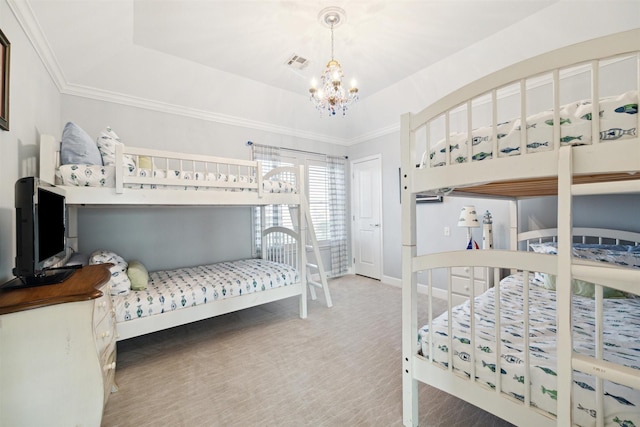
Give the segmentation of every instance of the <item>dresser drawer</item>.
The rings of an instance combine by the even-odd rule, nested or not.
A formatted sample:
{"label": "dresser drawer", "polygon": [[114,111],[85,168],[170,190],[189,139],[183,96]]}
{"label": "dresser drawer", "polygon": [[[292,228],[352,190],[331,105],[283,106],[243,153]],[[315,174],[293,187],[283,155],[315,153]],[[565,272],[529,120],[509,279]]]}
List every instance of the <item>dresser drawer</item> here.
{"label": "dresser drawer", "polygon": [[109,312],[94,328],[96,349],[99,356],[101,357],[108,346],[116,341],[116,334],[115,317],[113,313]]}
{"label": "dresser drawer", "polygon": [[115,342],[110,351],[104,359],[101,359],[102,364],[103,376],[104,396],[103,405],[107,405],[106,404],[115,384],[116,358],[116,349]]}
{"label": "dresser drawer", "polygon": [[107,313],[113,313],[111,297],[109,293],[110,287],[109,285],[104,285],[99,290],[104,294],[95,300],[94,303],[93,321],[94,327],[99,323],[100,323]]}
{"label": "dresser drawer", "polygon": [[[453,276],[470,277],[471,273],[471,267],[451,267],[451,273]],[[486,280],[488,268],[484,267],[475,267],[474,270],[474,275],[475,279]]]}
{"label": "dresser drawer", "polygon": [[[451,277],[452,288],[452,292],[455,293],[465,295],[470,295],[471,291],[471,284],[469,278],[454,276]],[[482,293],[487,289],[486,282],[477,279],[473,281],[474,291],[474,295],[476,296]]]}

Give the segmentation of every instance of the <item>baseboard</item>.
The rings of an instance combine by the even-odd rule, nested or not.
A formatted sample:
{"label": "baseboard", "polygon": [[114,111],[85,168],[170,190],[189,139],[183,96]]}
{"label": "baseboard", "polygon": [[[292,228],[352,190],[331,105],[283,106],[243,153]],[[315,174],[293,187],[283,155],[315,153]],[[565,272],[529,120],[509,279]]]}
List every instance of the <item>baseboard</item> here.
{"label": "baseboard", "polygon": [[[382,282],[391,286],[402,288],[402,280],[400,279],[388,276],[383,276]],[[432,290],[433,294],[431,295],[434,297],[445,301],[448,300],[448,293],[446,289],[437,288],[433,287]],[[427,285],[418,283],[417,286],[417,290],[418,294],[429,295],[429,289]],[[457,305],[463,303],[466,299],[452,294],[453,305]]]}

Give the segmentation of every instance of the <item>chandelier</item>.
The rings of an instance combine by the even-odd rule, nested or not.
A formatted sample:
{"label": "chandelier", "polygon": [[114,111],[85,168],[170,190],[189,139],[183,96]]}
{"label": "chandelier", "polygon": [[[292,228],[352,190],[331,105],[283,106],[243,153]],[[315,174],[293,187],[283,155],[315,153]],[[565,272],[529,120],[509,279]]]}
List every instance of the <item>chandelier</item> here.
{"label": "chandelier", "polygon": [[332,117],[341,111],[344,117],[349,106],[358,99],[358,89],[353,82],[350,89],[346,90],[341,82],[344,76],[340,63],[334,59],[334,37],[333,33],[334,27],[338,25],[344,16],[344,10],[336,7],[330,7],[322,10],[319,15],[319,18],[323,24],[330,27],[331,31],[331,58],[320,78],[320,87],[316,89],[316,83],[312,80],[312,86],[309,90],[310,96],[310,100],[321,113],[327,111]]}

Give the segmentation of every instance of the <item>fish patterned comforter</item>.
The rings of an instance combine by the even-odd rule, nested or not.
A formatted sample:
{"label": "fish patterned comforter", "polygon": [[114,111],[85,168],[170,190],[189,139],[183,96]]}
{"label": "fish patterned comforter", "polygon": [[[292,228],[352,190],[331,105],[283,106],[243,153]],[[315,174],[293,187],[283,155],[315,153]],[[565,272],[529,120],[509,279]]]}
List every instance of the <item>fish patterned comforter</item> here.
{"label": "fish patterned comforter", "polygon": [[[470,312],[469,301],[452,309],[452,347],[449,342],[447,312],[433,320],[433,359],[444,367],[448,366],[448,357],[452,352],[453,370],[471,375],[471,352],[475,355],[476,378],[494,389],[499,371],[503,392],[519,400],[524,401],[524,374],[523,283],[522,272],[502,279],[500,287],[501,333],[500,360],[496,360],[495,325],[495,292],[494,288],[475,298],[474,315],[476,332],[474,338],[470,334]],[[555,415],[557,398],[556,373],[556,293],[537,286],[536,278],[530,274],[530,327],[529,332],[531,399],[532,405]],[[640,299],[624,299],[604,299],[604,360],[640,370]],[[605,426],[640,426],[640,391],[610,382],[604,382]],[[573,307],[573,332],[574,348],[577,353],[594,356],[595,307],[593,299],[575,296]],[[573,418],[575,423],[584,427],[595,425],[595,378],[579,372],[574,372]],[[420,329],[418,337],[422,355],[429,355],[429,326]]]}
{"label": "fish patterned comforter", "polygon": [[[127,174],[133,176],[164,179],[169,178],[188,181],[188,185],[138,184],[125,184],[125,188],[140,189],[161,189],[215,191],[251,191],[247,188],[230,188],[210,187],[198,185],[198,182],[206,181],[210,182],[252,184],[256,182],[256,178],[252,176],[217,173],[208,173],[172,170],[136,168],[134,164]],[[115,187],[115,166],[67,164],[59,167],[57,171],[57,179],[62,185],[86,187]],[[269,193],[296,193],[295,184],[283,180],[272,179],[263,181],[263,190]]]}
{"label": "fish patterned comforter", "polygon": [[[599,104],[600,135],[599,140],[603,142],[620,140],[637,137],[638,91],[630,91],[618,96],[603,98]],[[493,129],[490,125],[472,130],[472,161],[481,161],[489,158],[519,155],[522,126],[521,119],[515,119],[498,124],[496,131],[499,152],[494,156],[493,149]],[[583,100],[560,106],[560,128],[562,145],[586,145],[592,143],[591,121],[593,116],[591,101]],[[527,153],[553,150],[553,134],[554,116],[553,111],[549,110],[526,117],[527,148]],[[451,132],[449,139],[450,164],[467,162],[468,152],[468,132]],[[435,144],[430,151],[428,161],[425,152],[420,165],[425,165],[427,160],[432,168],[446,165],[446,140],[441,140]]]}
{"label": "fish patterned comforter", "polygon": [[179,269],[151,272],[147,290],[131,291],[128,295],[112,297],[116,313],[116,322],[124,322],[202,304],[211,303],[220,300],[294,284],[299,282],[299,274],[296,269],[288,265],[261,259],[248,259]]}

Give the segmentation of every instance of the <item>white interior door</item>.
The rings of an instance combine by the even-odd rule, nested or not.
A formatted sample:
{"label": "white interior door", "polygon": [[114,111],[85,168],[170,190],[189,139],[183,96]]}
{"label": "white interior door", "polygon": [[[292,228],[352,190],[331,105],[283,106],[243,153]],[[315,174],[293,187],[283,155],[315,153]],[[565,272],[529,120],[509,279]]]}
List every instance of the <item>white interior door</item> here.
{"label": "white interior door", "polygon": [[353,186],[352,199],[353,247],[355,273],[380,280],[382,271],[381,259],[382,247],[381,194],[381,163],[380,156],[373,156],[351,162],[351,166]]}

